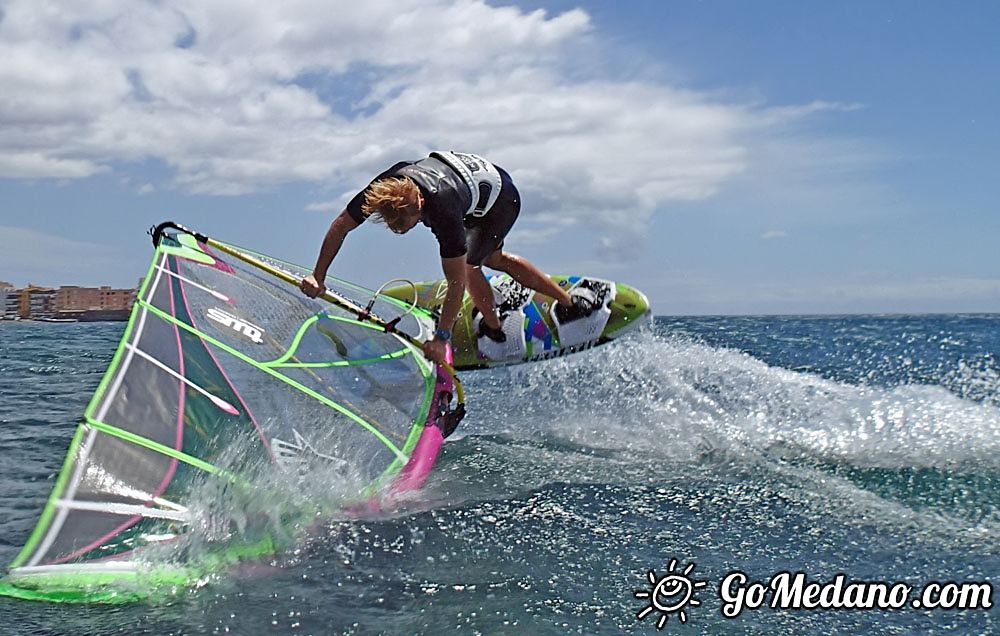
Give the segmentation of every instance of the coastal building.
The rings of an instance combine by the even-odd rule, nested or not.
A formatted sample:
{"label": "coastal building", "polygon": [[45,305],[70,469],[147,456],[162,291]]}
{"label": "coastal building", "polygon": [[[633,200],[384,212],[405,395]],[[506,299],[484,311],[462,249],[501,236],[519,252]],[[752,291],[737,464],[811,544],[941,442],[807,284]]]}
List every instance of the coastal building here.
{"label": "coastal building", "polygon": [[13,286],[9,283],[5,281],[0,281],[0,320],[13,320],[18,316],[19,298]]}
{"label": "coastal building", "polygon": [[55,289],[37,286],[29,283],[27,287],[16,290],[19,296],[19,317],[26,319],[35,319],[52,318],[55,314]]}
{"label": "coastal building", "polygon": [[131,289],[114,289],[108,286],[104,286],[97,288],[73,286],[62,286],[56,291],[55,300],[55,311],[59,313],[96,310],[129,311],[134,300],[135,290]]}
{"label": "coastal building", "polygon": [[54,289],[31,284],[23,288],[15,289],[8,283],[0,280],[0,318],[9,320],[22,319],[64,321],[77,320],[88,321],[127,320],[137,292],[133,289],[119,289],[108,286],[94,287],[66,286]]}
{"label": "coastal building", "polygon": [[118,289],[107,286],[97,287],[61,286],[55,293],[55,304],[56,316],[61,319],[73,319],[83,321],[127,320],[136,294],[135,289]]}

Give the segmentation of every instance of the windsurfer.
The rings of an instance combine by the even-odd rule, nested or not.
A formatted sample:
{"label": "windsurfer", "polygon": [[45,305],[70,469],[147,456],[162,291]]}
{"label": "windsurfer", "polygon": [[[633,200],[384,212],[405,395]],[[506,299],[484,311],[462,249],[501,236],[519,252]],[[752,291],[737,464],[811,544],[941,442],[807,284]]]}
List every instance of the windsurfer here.
{"label": "windsurfer", "polygon": [[561,324],[591,315],[597,299],[587,289],[574,289],[572,295],[560,287],[527,259],[504,250],[504,240],[519,215],[521,198],[508,173],[501,168],[476,155],[450,152],[433,152],[425,159],[397,163],[377,176],[366,188],[356,194],[331,224],[325,236],[313,273],[303,279],[300,288],[307,296],[315,297],[325,292],[325,277],[347,234],[368,219],[385,225],[395,233],[404,234],[420,222],[431,229],[439,243],[442,268],[448,286],[434,338],[424,343],[424,353],[433,361],[442,361],[467,288],[481,316],[478,335],[500,343],[506,340],[491,288],[482,271],[483,265],[506,273],[521,284],[555,299],[558,303],[555,312]]}

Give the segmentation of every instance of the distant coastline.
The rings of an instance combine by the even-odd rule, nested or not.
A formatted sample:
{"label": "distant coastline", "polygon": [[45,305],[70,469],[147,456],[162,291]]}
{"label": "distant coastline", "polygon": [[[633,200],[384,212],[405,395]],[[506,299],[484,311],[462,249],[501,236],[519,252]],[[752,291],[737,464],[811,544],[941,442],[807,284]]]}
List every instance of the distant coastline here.
{"label": "distant coastline", "polygon": [[93,287],[84,287],[73,285],[65,285],[55,288],[41,286],[31,283],[24,287],[17,288],[5,281],[0,281],[0,320],[10,321],[31,320],[56,323],[110,321],[127,321],[136,295],[136,289],[113,288],[109,286]]}
{"label": "distant coastline", "polygon": [[68,324],[84,322],[126,322],[132,310],[96,310],[92,311],[61,313],[51,317],[35,317],[23,318],[19,316],[12,318],[0,315],[0,324],[7,323],[47,323],[58,324],[63,323]]}

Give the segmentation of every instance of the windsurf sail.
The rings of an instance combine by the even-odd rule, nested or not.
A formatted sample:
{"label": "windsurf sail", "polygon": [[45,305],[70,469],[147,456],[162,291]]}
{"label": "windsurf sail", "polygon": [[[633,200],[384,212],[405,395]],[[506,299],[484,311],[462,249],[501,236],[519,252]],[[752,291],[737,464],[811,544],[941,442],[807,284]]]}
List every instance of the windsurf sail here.
{"label": "windsurf sail", "polygon": [[202,235],[172,223],[163,223],[153,231],[155,251],[118,348],[71,441],[68,454],[36,526],[0,584],[0,595],[55,601],[125,601],[143,597],[159,584],[186,585],[204,574],[207,568],[244,556],[270,553],[275,547],[266,537],[254,544],[228,545],[201,563],[151,563],[142,557],[185,536],[194,521],[190,501],[193,490],[210,479],[246,486],[261,465],[294,471],[311,462],[325,462],[328,474],[352,483],[363,500],[400,484],[418,485],[436,456],[444,426],[453,425],[465,410],[449,408],[452,394],[461,392],[450,374],[423,358],[418,341],[429,329],[427,315],[399,301],[377,297],[367,308],[352,300],[370,292],[331,277],[326,283],[331,291],[321,299],[309,299],[294,287],[307,270]]}

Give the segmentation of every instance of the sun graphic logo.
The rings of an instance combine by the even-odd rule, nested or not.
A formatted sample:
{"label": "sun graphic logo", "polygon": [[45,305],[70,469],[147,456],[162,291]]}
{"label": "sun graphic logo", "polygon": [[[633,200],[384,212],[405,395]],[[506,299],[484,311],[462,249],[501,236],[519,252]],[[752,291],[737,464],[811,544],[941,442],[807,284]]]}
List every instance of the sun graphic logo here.
{"label": "sun graphic logo", "polygon": [[635,590],[635,598],[649,599],[649,605],[638,612],[637,619],[642,620],[655,610],[660,612],[660,617],[656,625],[658,630],[662,630],[666,624],[670,615],[676,613],[681,623],[686,623],[688,614],[684,611],[687,606],[697,607],[702,603],[694,596],[696,589],[707,586],[707,581],[694,581],[689,576],[695,568],[695,563],[690,563],[680,572],[676,572],[677,560],[672,559],[664,576],[658,579],[654,571],[648,571],[647,578],[652,588],[648,590]]}

